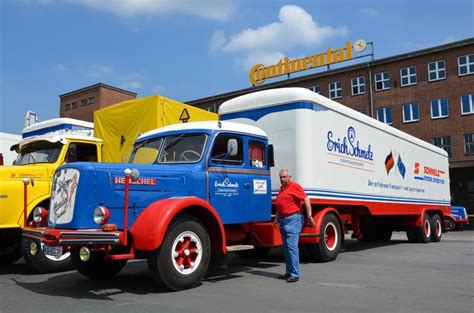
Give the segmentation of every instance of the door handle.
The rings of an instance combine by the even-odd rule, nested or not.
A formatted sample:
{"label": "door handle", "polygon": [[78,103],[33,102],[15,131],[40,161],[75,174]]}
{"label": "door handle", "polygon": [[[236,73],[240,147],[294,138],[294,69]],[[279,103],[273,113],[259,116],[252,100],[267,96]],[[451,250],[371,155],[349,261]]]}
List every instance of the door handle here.
{"label": "door handle", "polygon": [[245,189],[249,189],[250,185],[249,183],[244,183],[243,185]]}

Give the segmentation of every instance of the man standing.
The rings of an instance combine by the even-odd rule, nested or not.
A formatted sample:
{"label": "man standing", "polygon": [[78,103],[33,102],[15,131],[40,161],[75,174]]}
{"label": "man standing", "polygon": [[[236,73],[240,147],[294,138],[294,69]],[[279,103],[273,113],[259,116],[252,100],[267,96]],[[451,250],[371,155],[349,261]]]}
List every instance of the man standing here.
{"label": "man standing", "polygon": [[315,225],[312,215],[311,205],[309,199],[301,186],[297,183],[292,181],[290,173],[288,169],[282,169],[279,174],[280,176],[281,188],[276,200],[276,213],[274,221],[275,226],[280,225],[280,231],[282,238],[286,268],[286,273],[277,278],[284,279],[289,283],[296,282],[299,280],[299,258],[298,239],[303,227],[304,219],[301,209],[301,204],[304,203],[305,209],[305,216],[309,226]]}

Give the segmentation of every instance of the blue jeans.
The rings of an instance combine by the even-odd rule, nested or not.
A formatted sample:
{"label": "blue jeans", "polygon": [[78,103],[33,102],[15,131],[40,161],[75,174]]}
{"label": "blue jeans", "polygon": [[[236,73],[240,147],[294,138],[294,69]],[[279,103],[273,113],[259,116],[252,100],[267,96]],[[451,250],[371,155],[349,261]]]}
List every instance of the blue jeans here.
{"label": "blue jeans", "polygon": [[282,240],[285,260],[286,268],[286,273],[292,277],[299,277],[299,251],[298,244],[299,236],[302,230],[304,219],[302,214],[296,214],[286,217],[283,216],[279,218],[280,226],[280,232],[282,236]]}

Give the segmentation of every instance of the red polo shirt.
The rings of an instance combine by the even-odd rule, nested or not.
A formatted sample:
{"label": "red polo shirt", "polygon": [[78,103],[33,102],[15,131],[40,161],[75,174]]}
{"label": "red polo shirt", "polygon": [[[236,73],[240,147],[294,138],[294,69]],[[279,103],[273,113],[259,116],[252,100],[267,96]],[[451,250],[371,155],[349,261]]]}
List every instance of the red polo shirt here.
{"label": "red polo shirt", "polygon": [[278,195],[276,199],[276,209],[279,215],[286,215],[295,213],[301,210],[301,205],[303,201],[307,196],[304,190],[299,184],[295,182],[291,182],[290,184],[284,187],[282,186]]}

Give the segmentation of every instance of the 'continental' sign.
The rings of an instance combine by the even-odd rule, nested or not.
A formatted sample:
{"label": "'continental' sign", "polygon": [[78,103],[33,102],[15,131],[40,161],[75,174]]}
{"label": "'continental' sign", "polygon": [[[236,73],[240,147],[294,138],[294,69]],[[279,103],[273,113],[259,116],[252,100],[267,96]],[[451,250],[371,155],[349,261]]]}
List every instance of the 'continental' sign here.
{"label": "'continental' sign", "polygon": [[263,64],[257,64],[252,67],[249,74],[249,78],[253,85],[260,85],[267,79],[276,77],[301,71],[311,69],[344,61],[350,60],[353,58],[352,53],[352,43],[347,41],[344,48],[334,49],[328,48],[325,53],[318,53],[314,55],[300,59],[289,60],[288,57],[280,59],[277,64],[266,66]]}

